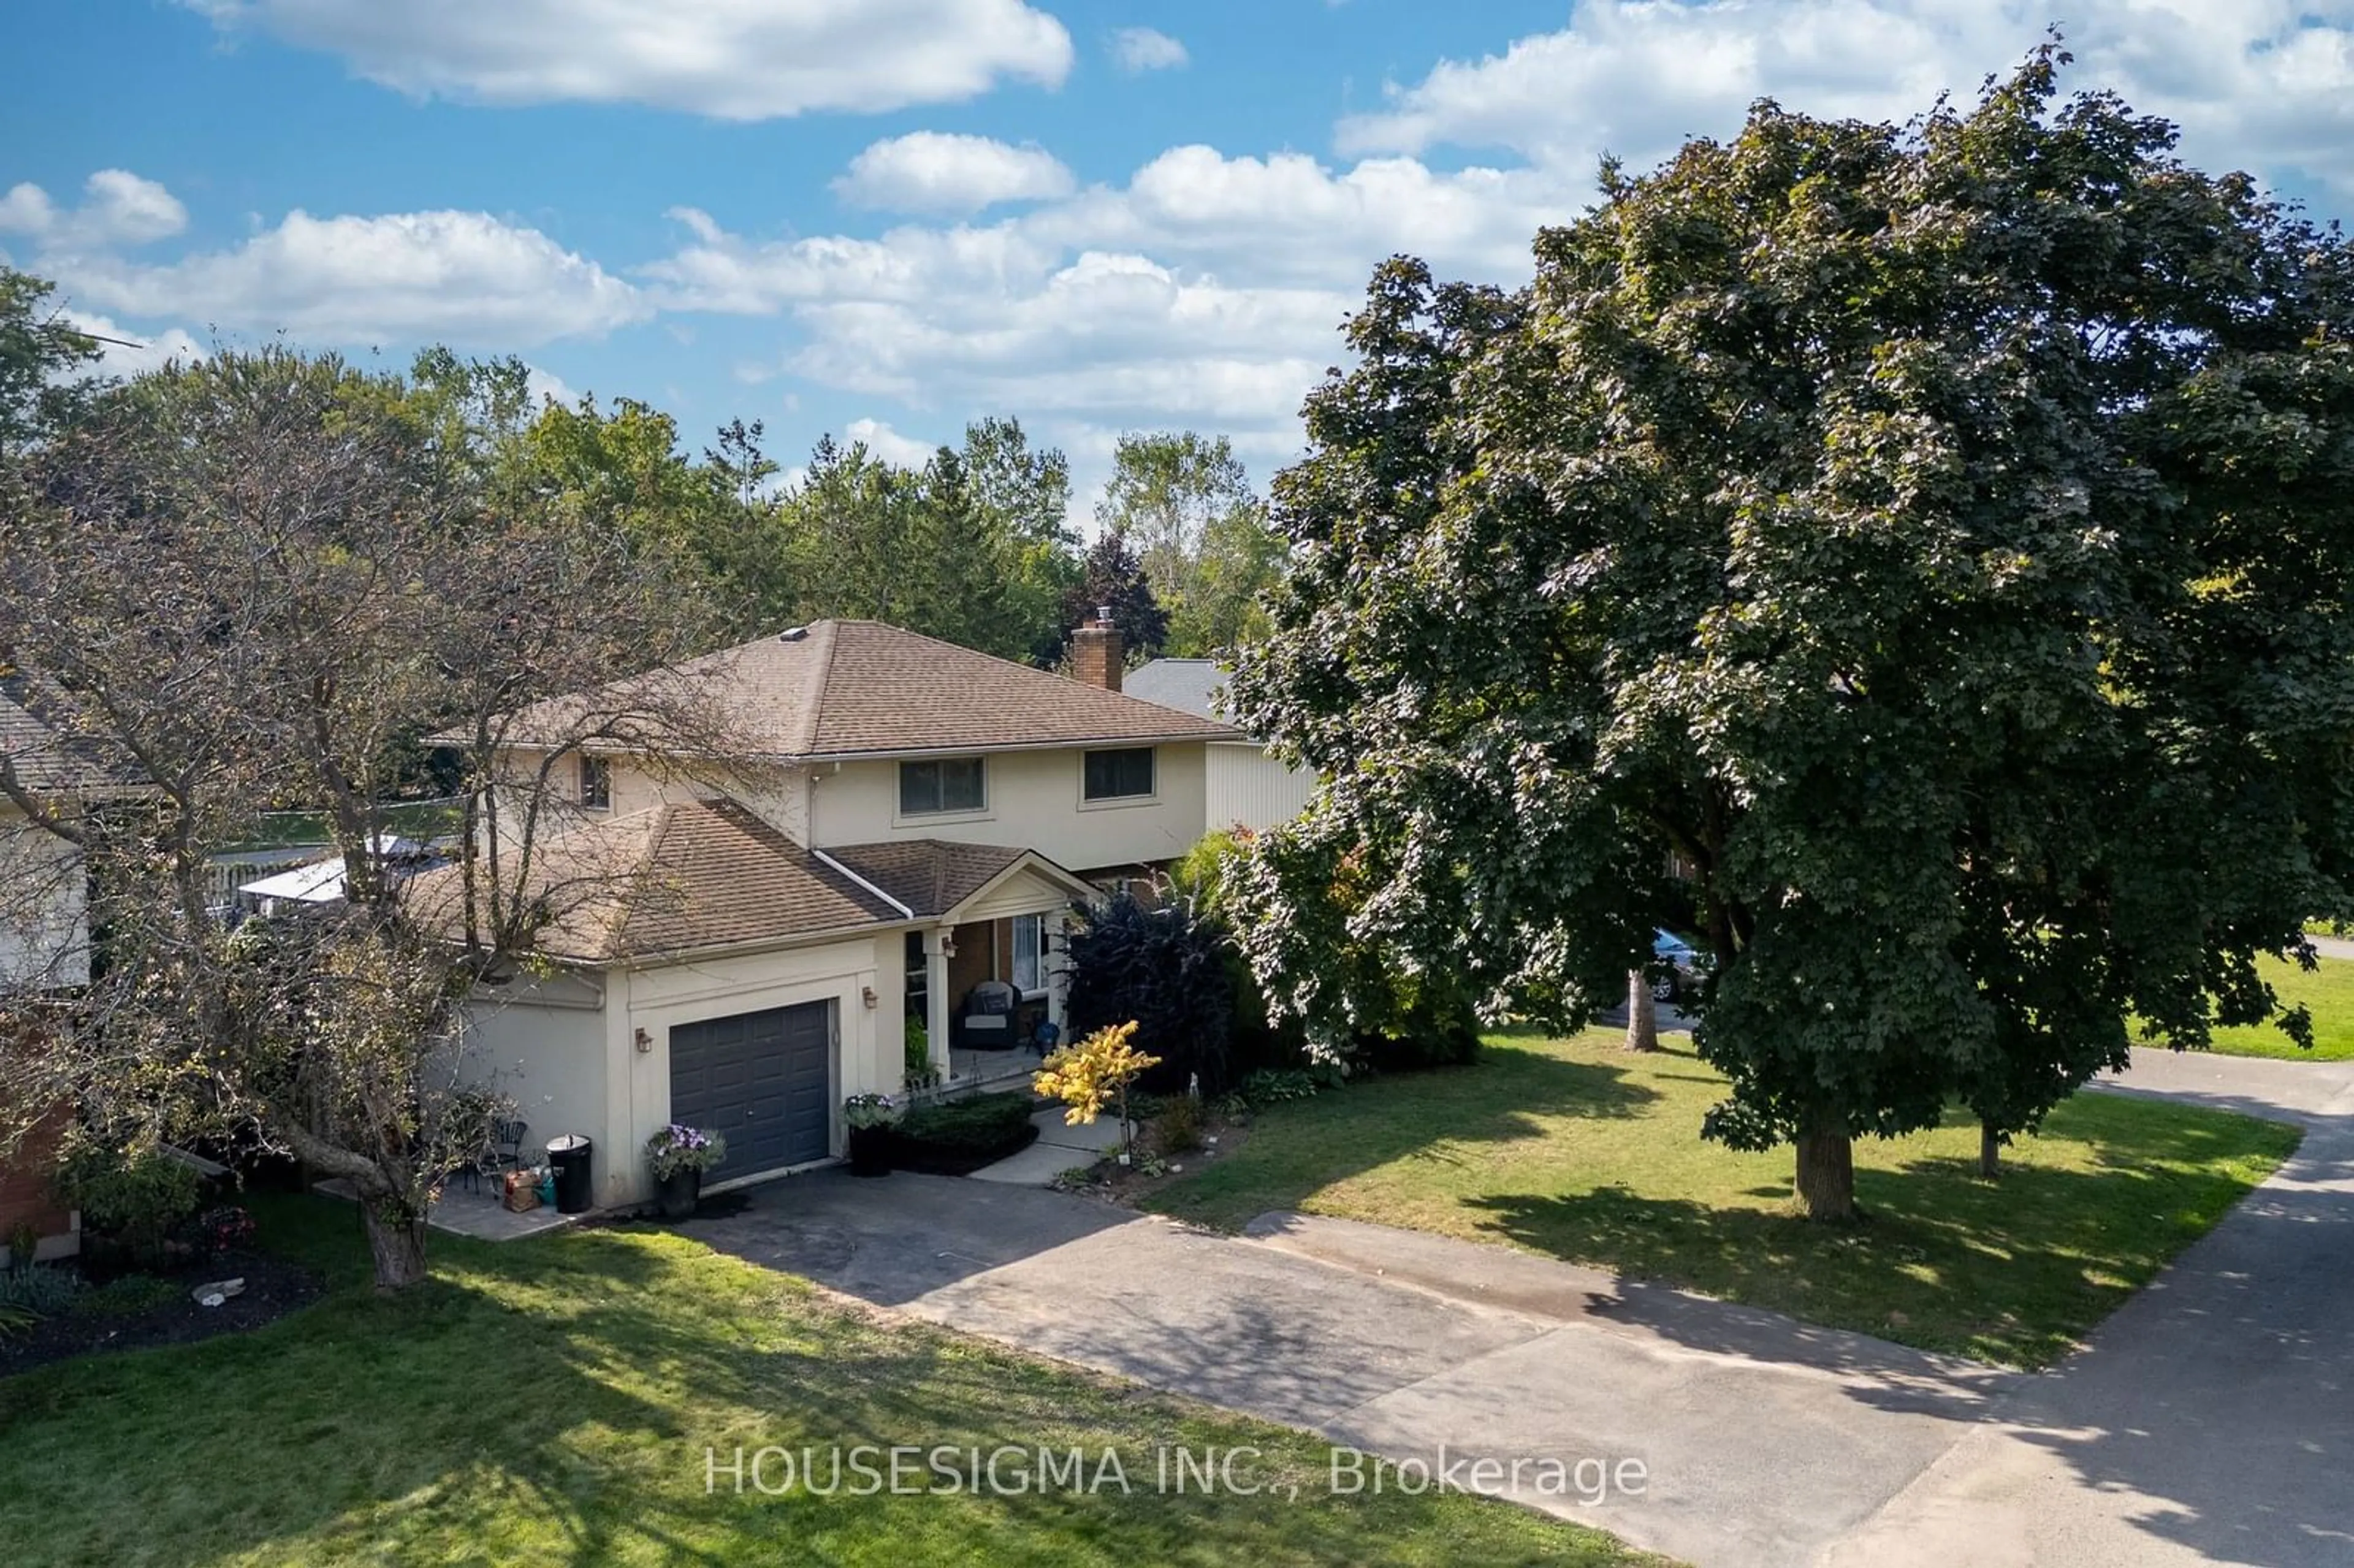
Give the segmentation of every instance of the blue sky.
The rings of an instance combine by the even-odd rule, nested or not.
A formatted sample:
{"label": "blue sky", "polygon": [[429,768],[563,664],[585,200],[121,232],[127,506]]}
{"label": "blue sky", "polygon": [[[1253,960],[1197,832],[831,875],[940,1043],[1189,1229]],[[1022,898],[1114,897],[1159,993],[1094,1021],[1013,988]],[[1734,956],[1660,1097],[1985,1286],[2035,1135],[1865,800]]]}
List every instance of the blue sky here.
{"label": "blue sky", "polygon": [[[1723,0],[1722,4],[1198,0],[11,0],[9,93],[0,97],[0,256],[58,280],[80,319],[150,346],[116,352],[117,367],[274,336],[401,364],[422,343],[523,355],[559,394],[634,395],[670,409],[695,444],[730,416],[761,418],[787,464],[829,429],[909,457],[983,413],[1011,414],[1071,454],[1084,493],[1123,429],[1192,428],[1231,434],[1259,477],[1297,451],[1299,399],[1340,350],[1336,329],[1378,260],[1406,249],[1453,275],[1518,280],[1534,227],[1578,210],[1604,149],[1648,164],[1689,133],[1725,133],[1759,94],[1814,111],[1898,119],[2016,60],[2055,9],[1999,0]],[[2250,169],[2327,215],[2347,210],[2354,175],[2354,0],[2082,0],[2067,7],[2077,85],[2106,85],[2184,123],[2189,154]]]}

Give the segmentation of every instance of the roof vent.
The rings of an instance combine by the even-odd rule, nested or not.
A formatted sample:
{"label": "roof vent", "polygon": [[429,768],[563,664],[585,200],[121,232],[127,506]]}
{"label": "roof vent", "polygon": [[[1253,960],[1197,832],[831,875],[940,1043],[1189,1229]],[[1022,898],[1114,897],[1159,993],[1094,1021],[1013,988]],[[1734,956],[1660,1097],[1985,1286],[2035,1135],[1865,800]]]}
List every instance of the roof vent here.
{"label": "roof vent", "polygon": [[778,634],[778,641],[789,643],[797,642],[805,640],[809,633],[808,626],[795,626],[786,629]]}

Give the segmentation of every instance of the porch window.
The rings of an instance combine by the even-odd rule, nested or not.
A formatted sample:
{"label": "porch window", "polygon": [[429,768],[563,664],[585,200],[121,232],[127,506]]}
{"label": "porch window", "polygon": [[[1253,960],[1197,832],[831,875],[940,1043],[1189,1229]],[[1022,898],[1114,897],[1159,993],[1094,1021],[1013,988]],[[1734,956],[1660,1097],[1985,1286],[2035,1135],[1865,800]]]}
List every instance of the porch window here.
{"label": "porch window", "polygon": [[904,983],[907,1018],[920,1025],[928,1018],[928,984],[929,969],[921,933],[910,930],[905,937]]}
{"label": "porch window", "polygon": [[985,803],[982,758],[976,758],[901,762],[899,769],[900,814],[907,816],[981,810]]}
{"label": "porch window", "polygon": [[1155,789],[1153,750],[1150,747],[1089,751],[1085,755],[1084,799],[1089,802],[1151,797]]}
{"label": "porch window", "polygon": [[1012,923],[1013,937],[1012,983],[1027,996],[1041,993],[1046,989],[1044,961],[1044,916],[1036,915],[1013,916]]}
{"label": "porch window", "polygon": [[580,806],[589,810],[609,810],[611,803],[610,761],[604,758],[583,755],[578,759],[578,792]]}

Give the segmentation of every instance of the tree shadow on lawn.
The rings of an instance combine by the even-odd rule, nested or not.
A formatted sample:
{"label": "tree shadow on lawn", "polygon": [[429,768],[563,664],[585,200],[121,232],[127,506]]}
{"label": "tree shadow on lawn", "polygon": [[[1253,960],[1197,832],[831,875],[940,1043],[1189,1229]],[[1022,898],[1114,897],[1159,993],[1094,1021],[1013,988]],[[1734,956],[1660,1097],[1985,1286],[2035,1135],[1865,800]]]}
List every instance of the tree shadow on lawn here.
{"label": "tree shadow on lawn", "polygon": [[1234,1230],[1266,1211],[1295,1208],[1310,1195],[1363,1172],[1407,1158],[1462,1165],[1471,1161],[1449,1145],[1486,1145],[1546,1139],[1558,1131],[1539,1118],[1623,1119],[1641,1117],[1663,1097],[1620,1067],[1573,1061],[1491,1039],[1473,1065],[1382,1076],[1305,1101],[1272,1106],[1254,1114],[1249,1144],[1240,1158],[1211,1164],[1143,1200],[1143,1207],[1179,1218]]}
{"label": "tree shadow on lawn", "polygon": [[[237,1555],[295,1563],[367,1559],[600,1563],[623,1556],[716,1563],[849,1561],[1256,1563],[1270,1560],[1345,1561],[1363,1555],[1368,1526],[1347,1502],[1294,1509],[1278,1498],[1157,1499],[1136,1440],[1236,1442],[1233,1419],[1056,1369],[934,1330],[878,1320],[820,1299],[808,1285],[677,1240],[589,1232],[490,1247],[456,1243],[437,1248],[437,1277],[392,1300],[350,1287],[270,1329],[234,1340],[61,1366],[0,1385],[0,1485],[42,1500],[38,1531],[12,1542],[10,1562],[182,1563]],[[736,1487],[735,1452],[861,1445],[979,1447],[1121,1444],[1138,1493],[853,1497]],[[1440,1562],[1461,1499],[1400,1499],[1391,1515]],[[1305,1436],[1254,1427],[1238,1440],[1295,1446],[1300,1468],[1311,1461]]]}
{"label": "tree shadow on lawn", "polygon": [[[1971,1160],[1924,1156],[1893,1168],[1859,1166],[1856,1191],[1866,1222],[1844,1228],[1811,1224],[1788,1207],[1728,1207],[1605,1186],[1575,1194],[1500,1194],[1463,1200],[1490,1217],[1483,1227],[1534,1252],[1825,1325],[1999,1363],[2032,1368],[2052,1365],[2250,1189],[2218,1172],[2168,1169],[2247,1151],[2245,1136],[2197,1119],[2125,1117],[2094,1101],[2062,1118],[2070,1138],[2090,1143],[2094,1171],[2012,1162],[1995,1182],[1978,1178]],[[1651,1326],[1678,1338],[1728,1320],[1721,1314],[1686,1315],[1654,1292]],[[1762,1187],[1749,1196],[1787,1197],[1787,1188]],[[1702,1346],[1755,1354],[1740,1344]]]}

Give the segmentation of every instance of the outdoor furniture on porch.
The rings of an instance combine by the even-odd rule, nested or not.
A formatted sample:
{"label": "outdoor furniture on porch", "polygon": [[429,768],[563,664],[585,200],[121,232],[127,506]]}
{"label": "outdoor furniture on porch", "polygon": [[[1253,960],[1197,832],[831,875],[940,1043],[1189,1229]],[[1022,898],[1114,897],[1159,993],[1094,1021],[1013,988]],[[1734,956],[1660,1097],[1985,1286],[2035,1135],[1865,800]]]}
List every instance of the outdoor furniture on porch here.
{"label": "outdoor furniture on porch", "polygon": [[491,1175],[494,1180],[507,1171],[523,1169],[522,1148],[528,1129],[526,1122],[521,1119],[493,1118],[490,1145],[461,1171],[461,1185],[468,1191],[476,1191],[481,1176]]}
{"label": "outdoor furniture on porch", "polygon": [[1000,980],[982,981],[969,992],[957,1022],[954,1043],[968,1049],[992,1050],[1011,1049],[1022,1043],[1015,1028],[1015,1010],[1020,996],[1013,987]]}

